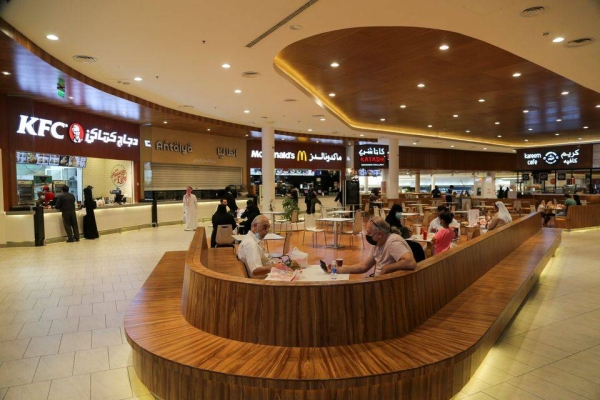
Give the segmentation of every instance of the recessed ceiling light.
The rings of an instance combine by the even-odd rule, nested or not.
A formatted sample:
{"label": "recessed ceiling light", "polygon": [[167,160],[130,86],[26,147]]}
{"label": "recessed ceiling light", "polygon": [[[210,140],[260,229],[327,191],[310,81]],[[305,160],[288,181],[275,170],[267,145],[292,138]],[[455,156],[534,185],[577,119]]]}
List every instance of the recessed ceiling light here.
{"label": "recessed ceiling light", "polygon": [[449,147],[453,148],[456,146],[452,145]]}
{"label": "recessed ceiling light", "polygon": [[311,128],[310,128],[306,131],[311,132],[314,130]]}
{"label": "recessed ceiling light", "polygon": [[364,134],[360,134],[360,137],[364,137]]}
{"label": "recessed ceiling light", "polygon": [[244,135],[247,137],[249,137],[249,134]]}
{"label": "recessed ceiling light", "polygon": [[249,114],[251,112],[249,110],[245,110],[243,111],[245,114]]}
{"label": "recessed ceiling light", "polygon": [[411,144],[416,145],[417,145],[417,142],[414,142]]}
{"label": "recessed ceiling light", "polygon": [[404,108],[403,109],[407,107],[406,105],[400,105],[400,108]]}
{"label": "recessed ceiling light", "polygon": [[335,68],[339,67],[339,63],[335,62],[333,62],[329,65],[334,68]]}
{"label": "recessed ceiling light", "polygon": [[578,137],[578,140],[582,140],[581,136],[579,139]]}
{"label": "recessed ceiling light", "polygon": [[529,113],[529,110],[523,110],[523,113]]}
{"label": "recessed ceiling light", "polygon": [[501,138],[503,136],[501,135],[497,135],[498,138]]}
{"label": "recessed ceiling light", "polygon": [[526,139],[523,141],[527,142],[530,140]]}
{"label": "recessed ceiling light", "polygon": [[290,25],[289,29],[290,28],[292,30],[301,30],[302,28],[302,26],[300,25]]}
{"label": "recessed ceiling light", "polygon": [[10,75],[11,75],[11,73],[7,71],[3,71],[2,74],[7,76]]}
{"label": "recessed ceiling light", "polygon": [[231,65],[227,63],[223,63],[225,64],[222,64],[222,68],[227,69],[228,69],[232,66]]}
{"label": "recessed ceiling light", "polygon": [[380,121],[385,122],[386,119],[384,118],[380,118]]}
{"label": "recessed ceiling light", "polygon": [[532,128],[528,128],[528,131],[532,131],[533,129]]}
{"label": "recessed ceiling light", "polygon": [[167,121],[163,121],[163,124],[167,124],[169,122]]}
{"label": "recessed ceiling light", "polygon": [[445,45],[442,45],[438,48],[441,50],[448,50],[449,48],[449,46],[444,44]]}
{"label": "recessed ceiling light", "polygon": [[432,128],[434,126],[432,125],[428,125],[428,128]]}
{"label": "recessed ceiling light", "polygon": [[137,81],[141,81],[144,79],[140,77],[134,77],[134,80]]}
{"label": "recessed ceiling light", "polygon": [[325,118],[320,118],[320,121],[324,121],[327,119]]}
{"label": "recessed ceiling light", "polygon": [[589,127],[588,126],[584,126],[583,129],[588,129]]}
{"label": "recessed ceiling light", "polygon": [[329,97],[335,97],[336,95],[336,94],[332,92],[333,93],[329,93]]}
{"label": "recessed ceiling light", "polygon": [[319,140],[317,140],[316,143],[319,143]]}
{"label": "recessed ceiling light", "polygon": [[561,95],[567,95],[570,93],[568,91],[565,91],[561,92]]}
{"label": "recessed ceiling light", "polygon": [[50,40],[55,41],[59,40],[59,37],[53,34],[49,34],[45,37]]}
{"label": "recessed ceiling light", "polygon": [[472,132],[469,130],[464,131],[467,133],[468,133]]}
{"label": "recessed ceiling light", "polygon": [[599,108],[600,108],[600,104],[599,104],[594,107]]}
{"label": "recessed ceiling light", "polygon": [[564,39],[563,37],[556,37],[556,38],[552,40],[555,43],[559,43],[565,40]]}
{"label": "recessed ceiling light", "polygon": [[556,119],[556,122],[562,122],[562,119]]}
{"label": "recessed ceiling light", "polygon": [[559,136],[560,134],[559,133],[555,133],[555,136]]}
{"label": "recessed ceiling light", "polygon": [[233,91],[235,92],[234,93],[238,94],[242,93],[242,90],[238,89],[237,89]]}
{"label": "recessed ceiling light", "polygon": [[487,147],[484,147],[483,150],[487,150]]}
{"label": "recessed ceiling light", "polygon": [[420,88],[426,87],[425,86],[425,84],[421,83],[420,82],[417,86]]}
{"label": "recessed ceiling light", "polygon": [[454,113],[453,118],[458,118],[459,115],[455,114]]}
{"label": "recessed ceiling light", "polygon": [[477,101],[481,102],[485,102],[485,99],[480,99]]}
{"label": "recessed ceiling light", "polygon": [[517,72],[516,72],[511,75],[514,77],[520,77],[521,75],[521,73]]}
{"label": "recessed ceiling light", "polygon": [[[73,96],[70,96],[67,98],[72,99],[73,99]],[[125,112],[122,113],[125,114]]]}
{"label": "recessed ceiling light", "polygon": [[499,122],[495,122],[496,125],[499,125],[501,123]]}

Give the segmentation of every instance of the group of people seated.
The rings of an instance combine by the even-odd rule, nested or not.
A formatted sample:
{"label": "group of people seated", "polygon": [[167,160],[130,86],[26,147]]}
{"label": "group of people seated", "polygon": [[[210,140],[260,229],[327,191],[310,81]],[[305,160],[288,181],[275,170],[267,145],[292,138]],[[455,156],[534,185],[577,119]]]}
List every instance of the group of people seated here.
{"label": "group of people seated", "polygon": [[579,195],[564,194],[565,199],[563,211],[555,213],[556,209],[556,205],[551,201],[545,202],[545,200],[541,201],[537,209],[543,221],[543,226],[547,227],[552,217],[559,216],[566,216],[569,207],[571,206],[582,205]]}
{"label": "group of people seated", "polygon": [[216,211],[212,217],[213,230],[211,236],[211,247],[217,247],[216,236],[218,226],[223,225],[231,225],[232,229],[238,228],[238,234],[245,234],[250,230],[251,224],[255,217],[261,214],[259,208],[254,204],[253,200],[248,200],[246,208],[240,217],[244,220],[238,224],[234,216],[235,215],[228,206],[229,202],[227,198],[221,199]]}

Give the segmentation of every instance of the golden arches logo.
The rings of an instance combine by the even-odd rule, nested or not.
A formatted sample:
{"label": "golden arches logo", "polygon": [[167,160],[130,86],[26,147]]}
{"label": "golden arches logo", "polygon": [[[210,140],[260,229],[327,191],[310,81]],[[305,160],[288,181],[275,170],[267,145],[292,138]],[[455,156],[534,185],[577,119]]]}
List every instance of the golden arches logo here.
{"label": "golden arches logo", "polygon": [[307,155],[306,151],[298,151],[297,156],[297,161],[308,161]]}

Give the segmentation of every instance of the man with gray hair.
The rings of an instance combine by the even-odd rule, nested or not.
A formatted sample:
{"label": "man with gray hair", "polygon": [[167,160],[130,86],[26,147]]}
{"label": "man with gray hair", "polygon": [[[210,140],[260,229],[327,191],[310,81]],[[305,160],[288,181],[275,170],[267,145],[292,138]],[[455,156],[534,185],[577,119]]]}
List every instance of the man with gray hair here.
{"label": "man with gray hair", "polygon": [[377,216],[370,219],[366,227],[366,240],[374,246],[369,254],[368,258],[359,264],[344,266],[338,269],[338,273],[364,273],[375,267],[374,277],[400,270],[414,270],[417,265],[412,252],[408,244],[402,237],[395,233],[391,233],[389,224],[382,218]]}
{"label": "man with gray hair", "polygon": [[248,272],[252,278],[256,278],[263,277],[269,273],[275,264],[260,243],[265,237],[269,231],[270,225],[269,219],[263,215],[258,215],[252,221],[250,230],[240,243],[237,253],[238,258],[244,263]]}

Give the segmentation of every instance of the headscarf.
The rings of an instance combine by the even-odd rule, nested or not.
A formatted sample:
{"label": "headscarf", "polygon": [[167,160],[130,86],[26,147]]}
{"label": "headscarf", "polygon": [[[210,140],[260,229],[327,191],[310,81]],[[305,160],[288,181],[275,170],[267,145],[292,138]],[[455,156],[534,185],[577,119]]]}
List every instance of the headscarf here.
{"label": "headscarf", "polygon": [[495,203],[495,205],[498,210],[498,218],[506,223],[508,223],[512,222],[512,218],[509,212],[503,202],[499,201]]}

